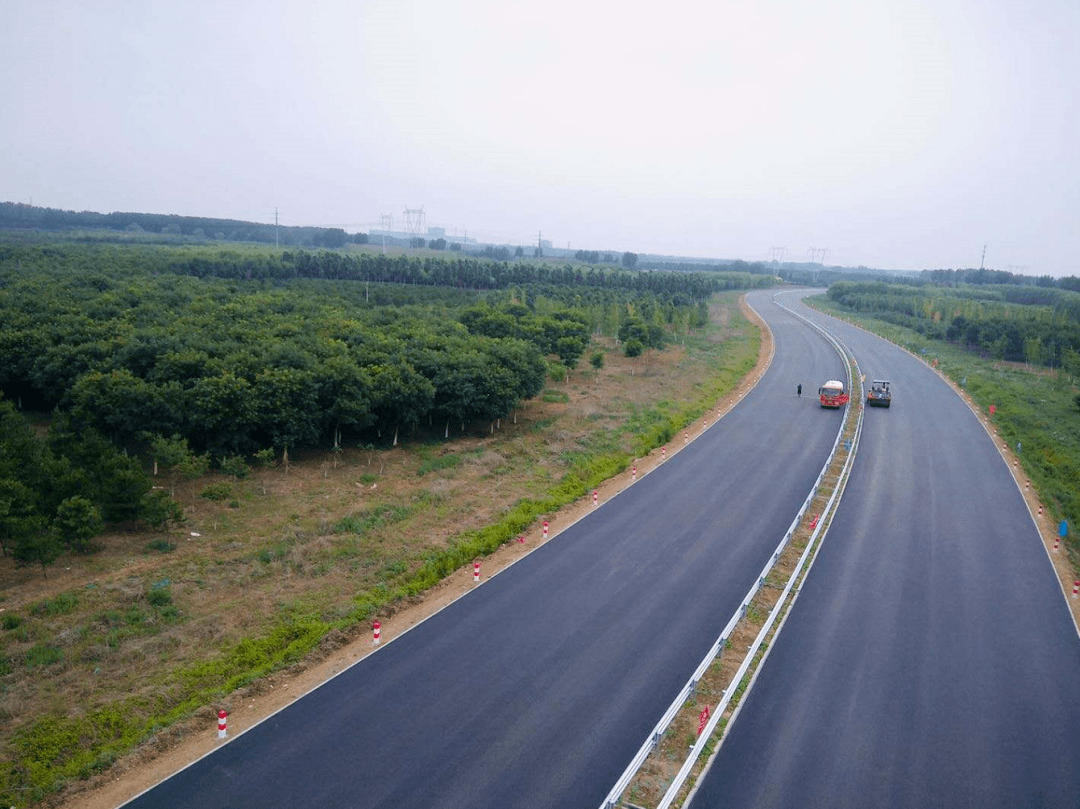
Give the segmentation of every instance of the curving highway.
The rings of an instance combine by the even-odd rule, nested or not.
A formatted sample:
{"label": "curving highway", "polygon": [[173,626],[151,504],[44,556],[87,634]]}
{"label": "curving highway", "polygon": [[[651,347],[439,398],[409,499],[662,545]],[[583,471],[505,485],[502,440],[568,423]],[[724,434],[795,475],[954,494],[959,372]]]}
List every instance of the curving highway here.
{"label": "curving highway", "polygon": [[660,467],[502,573],[288,707],[127,804],[128,809],[350,806],[368,808],[597,807],[717,636],[795,516],[826,459],[841,425],[842,413],[820,410],[813,394],[822,379],[844,377],[844,364],[825,339],[773,303],[769,294],[755,293],[750,298],[768,319],[776,341],[775,360],[758,385],[718,423]]}
{"label": "curving highway", "polygon": [[694,794],[691,807],[909,808],[938,807],[1080,807],[1080,637],[1029,511],[997,447],[957,394],[920,361],[879,338],[808,309],[790,294],[780,300],[828,329],[853,351],[866,377],[891,379],[894,393],[891,409],[867,408],[861,441],[848,486],[818,557],[783,628],[708,771]]}

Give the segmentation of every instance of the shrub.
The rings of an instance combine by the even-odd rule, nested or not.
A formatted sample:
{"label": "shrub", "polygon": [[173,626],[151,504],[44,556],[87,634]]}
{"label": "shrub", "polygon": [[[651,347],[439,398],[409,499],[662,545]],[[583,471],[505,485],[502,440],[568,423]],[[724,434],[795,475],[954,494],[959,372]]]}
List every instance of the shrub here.
{"label": "shrub", "polygon": [[44,615],[55,616],[69,613],[74,610],[78,603],[78,599],[75,593],[69,592],[58,594],[54,599],[45,599],[32,605],[29,610],[32,615]]}
{"label": "shrub", "polygon": [[63,654],[59,648],[45,644],[38,644],[28,649],[25,655],[24,662],[29,667],[33,667],[44,666],[59,662],[63,659]]}
{"label": "shrub", "polygon": [[228,484],[213,484],[206,487],[199,495],[203,498],[214,501],[222,501],[232,497],[232,487]]}
{"label": "shrub", "polygon": [[230,456],[221,458],[220,463],[220,469],[223,474],[234,476],[238,479],[244,479],[248,477],[250,469],[242,456]]}

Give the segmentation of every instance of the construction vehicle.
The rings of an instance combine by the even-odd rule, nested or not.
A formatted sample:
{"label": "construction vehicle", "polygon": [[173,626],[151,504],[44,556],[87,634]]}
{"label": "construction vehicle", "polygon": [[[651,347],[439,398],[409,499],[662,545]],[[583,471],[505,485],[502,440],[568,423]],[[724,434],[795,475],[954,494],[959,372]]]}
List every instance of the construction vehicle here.
{"label": "construction vehicle", "polygon": [[850,398],[846,391],[842,382],[835,380],[828,380],[819,389],[820,406],[823,408],[838,408],[847,404]]}
{"label": "construction vehicle", "polygon": [[891,393],[890,382],[885,380],[873,380],[866,396],[866,402],[867,406],[876,406],[889,408],[891,403]]}

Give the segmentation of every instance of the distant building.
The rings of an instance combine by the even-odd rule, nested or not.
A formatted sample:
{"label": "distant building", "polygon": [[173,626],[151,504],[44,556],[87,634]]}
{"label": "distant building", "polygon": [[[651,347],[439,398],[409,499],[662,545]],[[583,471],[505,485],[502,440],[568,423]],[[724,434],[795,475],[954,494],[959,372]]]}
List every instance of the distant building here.
{"label": "distant building", "polygon": [[427,237],[434,239],[446,237],[446,229],[443,227],[428,227],[427,232]]}

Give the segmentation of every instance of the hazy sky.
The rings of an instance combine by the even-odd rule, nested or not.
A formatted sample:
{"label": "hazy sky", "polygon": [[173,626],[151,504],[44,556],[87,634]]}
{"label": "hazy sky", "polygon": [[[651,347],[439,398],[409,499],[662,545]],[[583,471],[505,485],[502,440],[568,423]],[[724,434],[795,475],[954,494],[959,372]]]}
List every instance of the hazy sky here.
{"label": "hazy sky", "polygon": [[539,232],[558,247],[765,260],[784,247],[786,260],[806,260],[809,248],[828,248],[825,264],[906,269],[978,267],[986,244],[985,266],[1033,274],[1080,275],[1080,0],[757,0],[645,3],[586,0],[319,0],[315,2],[0,0],[0,199],[74,210],[151,212],[244,219],[292,225],[344,225],[349,231],[376,229],[385,213],[403,227],[403,209],[424,207],[427,225],[499,243],[534,245]]}

